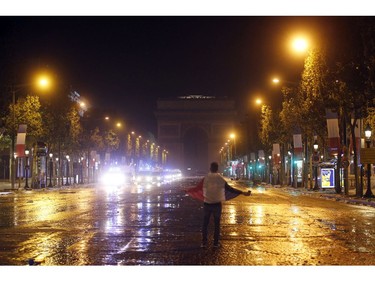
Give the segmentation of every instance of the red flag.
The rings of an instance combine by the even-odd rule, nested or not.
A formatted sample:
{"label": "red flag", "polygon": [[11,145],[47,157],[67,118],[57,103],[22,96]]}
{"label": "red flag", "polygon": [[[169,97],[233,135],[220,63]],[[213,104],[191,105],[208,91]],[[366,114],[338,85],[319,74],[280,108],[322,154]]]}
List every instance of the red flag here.
{"label": "red flag", "polygon": [[204,200],[203,191],[203,185],[204,177],[197,185],[197,186],[189,188],[186,191],[187,194],[194,198],[202,201]]}

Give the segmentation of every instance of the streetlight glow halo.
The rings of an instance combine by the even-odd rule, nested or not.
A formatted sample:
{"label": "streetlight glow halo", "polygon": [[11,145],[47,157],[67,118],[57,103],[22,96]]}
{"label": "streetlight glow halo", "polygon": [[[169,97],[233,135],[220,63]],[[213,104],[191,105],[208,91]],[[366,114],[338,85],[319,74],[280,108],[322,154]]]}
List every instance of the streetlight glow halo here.
{"label": "streetlight glow halo", "polygon": [[307,51],[309,44],[308,39],[307,41],[306,37],[300,36],[296,37],[292,40],[292,47],[295,52],[300,53],[305,53]]}

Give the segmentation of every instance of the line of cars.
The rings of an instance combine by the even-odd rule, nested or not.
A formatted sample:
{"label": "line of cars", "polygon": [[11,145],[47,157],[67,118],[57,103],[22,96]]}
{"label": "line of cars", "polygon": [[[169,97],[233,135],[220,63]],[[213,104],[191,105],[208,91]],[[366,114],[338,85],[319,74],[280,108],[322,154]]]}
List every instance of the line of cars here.
{"label": "line of cars", "polygon": [[182,175],[180,170],[176,169],[167,169],[169,170],[156,171],[146,170],[138,171],[138,172],[135,176],[134,182],[138,184],[160,184],[173,182],[173,181],[181,179]]}
{"label": "line of cars", "polygon": [[122,186],[127,184],[148,185],[159,185],[172,182],[181,179],[182,175],[181,171],[178,169],[152,170],[141,170],[136,172],[132,172],[120,167],[111,167],[102,174],[101,178],[101,182],[103,185],[116,186]]}

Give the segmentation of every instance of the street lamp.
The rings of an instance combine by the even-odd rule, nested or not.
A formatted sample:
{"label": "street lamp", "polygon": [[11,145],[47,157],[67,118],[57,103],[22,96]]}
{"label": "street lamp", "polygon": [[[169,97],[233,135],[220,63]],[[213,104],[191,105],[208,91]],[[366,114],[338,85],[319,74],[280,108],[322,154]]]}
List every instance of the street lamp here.
{"label": "street lamp", "polygon": [[81,157],[79,160],[79,184],[83,184],[83,163],[84,157]]}
{"label": "street lamp", "polygon": [[273,184],[273,171],[272,160],[272,156],[270,155],[268,156],[269,160],[269,183],[272,184]]}
{"label": "street lamp", "polygon": [[281,85],[286,85],[295,86],[299,83],[297,82],[281,79],[279,77],[275,77],[273,78],[272,79],[272,83],[276,85],[283,84]]}
{"label": "street lamp", "polygon": [[[371,190],[371,164],[367,164],[367,188],[366,192],[363,197],[366,198],[375,198]],[[371,128],[369,124],[367,124],[365,131],[366,142],[367,148],[370,148],[372,131],[371,132]]]}
{"label": "street lamp", "polygon": [[313,190],[319,190],[318,179],[318,163],[319,159],[318,152],[318,147],[319,147],[317,142],[316,139],[313,145],[314,151],[313,161],[314,159],[314,165],[315,181]]}
{"label": "street lamp", "polygon": [[24,188],[27,189],[29,189],[28,182],[28,178],[29,162],[29,157],[28,157],[30,152],[29,149],[25,149],[26,160],[25,167],[25,184]]}
{"label": "street lamp", "polygon": [[15,156],[15,157],[18,162],[18,189],[20,189],[21,185],[21,158],[19,155],[18,157],[16,153]]}
{"label": "street lamp", "polygon": [[[63,184],[62,177],[60,169],[61,169],[60,164],[59,158],[57,157],[56,156],[55,163],[55,168],[56,180],[56,184],[59,188],[60,186],[60,181],[61,181],[61,185]],[[61,180],[60,179],[61,177]]]}
{"label": "street lamp", "polygon": [[52,159],[53,155],[51,152],[49,155],[50,159],[49,164],[49,183],[48,187],[52,187],[53,186],[52,184],[53,168],[53,161]]}
{"label": "street lamp", "polygon": [[69,160],[69,155],[66,155],[66,164],[67,162],[66,167],[66,181],[65,185],[68,186],[69,186],[69,164],[70,158]]}
{"label": "street lamp", "polygon": [[295,52],[300,53],[305,53],[308,47],[308,42],[306,38],[302,37],[297,37],[292,40],[292,47]]}

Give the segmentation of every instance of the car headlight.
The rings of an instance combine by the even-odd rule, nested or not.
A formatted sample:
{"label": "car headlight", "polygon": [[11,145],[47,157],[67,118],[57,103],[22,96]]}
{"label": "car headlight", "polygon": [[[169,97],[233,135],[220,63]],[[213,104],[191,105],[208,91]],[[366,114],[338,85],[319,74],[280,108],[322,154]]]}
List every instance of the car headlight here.
{"label": "car headlight", "polygon": [[123,174],[119,173],[105,173],[101,179],[101,182],[106,185],[120,185],[125,183],[125,177]]}

